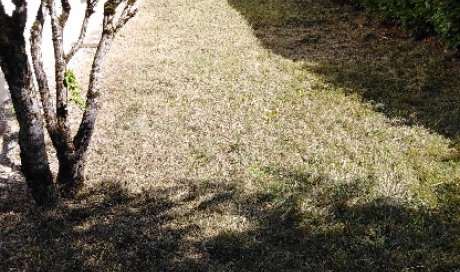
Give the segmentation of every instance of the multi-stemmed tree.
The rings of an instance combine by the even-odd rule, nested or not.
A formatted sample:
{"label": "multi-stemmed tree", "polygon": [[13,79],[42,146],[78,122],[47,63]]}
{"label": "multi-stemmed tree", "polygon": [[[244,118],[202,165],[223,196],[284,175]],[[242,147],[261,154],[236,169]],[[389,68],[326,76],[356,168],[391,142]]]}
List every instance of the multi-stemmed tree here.
{"label": "multi-stemmed tree", "polygon": [[[21,168],[34,199],[40,205],[48,205],[56,203],[56,184],[62,196],[73,196],[83,186],[86,154],[93,133],[100,104],[98,99],[102,90],[103,62],[113,40],[118,32],[137,11],[137,0],[104,0],[104,13],[102,25],[102,33],[96,51],[91,69],[83,116],[77,132],[73,136],[68,123],[69,86],[65,83],[65,74],[69,62],[82,45],[88,28],[88,23],[99,0],[86,0],[86,9],[79,37],[68,52],[64,52],[63,39],[63,30],[67,23],[71,8],[71,0],[41,0],[30,34],[30,48],[28,48],[24,35],[28,13],[26,0],[12,0],[15,7],[10,17],[5,11],[4,5],[0,1],[0,66],[4,73],[19,124],[19,137]],[[42,60],[42,45],[44,22],[48,15],[51,22],[52,43],[54,50],[54,87],[52,91]],[[49,134],[59,162],[59,169],[55,181],[49,166],[44,137],[44,123]],[[28,52],[31,52],[32,65],[29,60]]]}

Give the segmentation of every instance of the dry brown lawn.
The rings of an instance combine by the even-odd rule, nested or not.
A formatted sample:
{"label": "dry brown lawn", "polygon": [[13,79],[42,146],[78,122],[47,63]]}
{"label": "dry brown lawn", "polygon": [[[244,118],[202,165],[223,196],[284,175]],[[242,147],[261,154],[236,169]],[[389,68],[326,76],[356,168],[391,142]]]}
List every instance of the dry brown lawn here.
{"label": "dry brown lawn", "polygon": [[20,178],[0,179],[0,271],[408,271],[460,271],[460,168],[456,143],[459,130],[458,122],[459,63],[433,41],[414,42],[395,27],[381,27],[381,19],[325,0],[159,0],[145,2],[138,16],[131,21],[118,38],[106,64],[106,94],[89,160],[85,190],[77,199],[63,201],[57,209],[44,211],[34,207]]}

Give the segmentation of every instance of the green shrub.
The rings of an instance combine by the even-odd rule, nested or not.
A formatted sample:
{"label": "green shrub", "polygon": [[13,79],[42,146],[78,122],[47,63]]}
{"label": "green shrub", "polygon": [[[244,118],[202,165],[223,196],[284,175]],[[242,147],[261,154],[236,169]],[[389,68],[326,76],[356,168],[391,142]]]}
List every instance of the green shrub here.
{"label": "green shrub", "polygon": [[405,27],[417,36],[421,36],[436,33],[451,46],[455,48],[460,48],[460,0],[348,0],[348,2],[371,11],[377,11],[393,21]]}

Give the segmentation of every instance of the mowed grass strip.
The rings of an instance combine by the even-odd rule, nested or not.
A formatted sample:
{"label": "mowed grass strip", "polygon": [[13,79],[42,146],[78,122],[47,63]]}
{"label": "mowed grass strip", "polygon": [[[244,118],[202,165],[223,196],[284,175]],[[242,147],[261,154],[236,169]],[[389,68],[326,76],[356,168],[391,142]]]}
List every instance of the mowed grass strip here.
{"label": "mowed grass strip", "polygon": [[[110,54],[106,75],[107,90],[89,160],[87,188],[77,200],[62,202],[61,210],[41,212],[19,194],[23,187],[12,184],[1,199],[1,269],[109,271],[352,271],[454,271],[460,269],[459,162],[455,146],[456,124],[434,119],[455,116],[454,112],[426,106],[430,97],[438,107],[448,104],[447,92],[455,92],[455,75],[449,84],[437,84],[426,81],[439,94],[416,100],[429,68],[422,61],[445,64],[452,71],[458,68],[458,62],[439,59],[445,56],[437,45],[415,42],[407,38],[381,36],[386,29],[377,26],[378,20],[350,8],[323,1],[164,0],[146,2],[140,13],[124,30]],[[408,53],[421,55],[402,68],[393,65],[393,54],[401,65],[408,62],[397,57]],[[444,82],[444,74],[432,72],[429,78]],[[360,38],[371,41],[366,46]]]}

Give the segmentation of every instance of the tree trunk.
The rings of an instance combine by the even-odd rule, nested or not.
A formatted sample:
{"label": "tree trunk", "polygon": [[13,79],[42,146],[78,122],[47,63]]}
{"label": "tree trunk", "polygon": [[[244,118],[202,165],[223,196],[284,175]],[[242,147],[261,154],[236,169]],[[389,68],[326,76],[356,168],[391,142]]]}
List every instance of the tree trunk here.
{"label": "tree trunk", "polygon": [[85,180],[84,175],[85,166],[85,162],[84,158],[79,158],[72,154],[66,153],[58,154],[59,160],[59,170],[57,178],[57,182],[60,187],[61,195],[65,197],[72,197],[76,195],[80,190],[83,186]]}
{"label": "tree trunk", "polygon": [[19,136],[20,153],[22,165],[21,169],[26,179],[32,195],[36,202],[40,205],[53,205],[55,202],[53,179],[49,166],[45,145],[42,115],[39,106],[39,102],[34,90],[32,72],[26,52],[26,46],[23,36],[18,36],[12,35],[8,38],[16,38],[9,43],[1,45],[2,55],[0,59],[0,64],[10,89],[11,96],[17,119],[20,127]]}
{"label": "tree trunk", "polygon": [[[102,80],[103,60],[116,34],[137,12],[136,0],[125,1],[117,0],[104,0],[104,9],[103,30],[90,75],[90,80],[87,93],[86,107],[77,134],[72,139],[70,129],[67,124],[67,113],[68,91],[64,83],[64,78],[67,63],[81,46],[87,30],[87,24],[99,0],[87,0],[87,6],[78,41],[67,55],[63,49],[63,33],[71,8],[69,0],[60,0],[62,9],[59,13],[55,0],[42,0],[31,30],[31,52],[38,88],[42,102],[42,110],[39,106],[39,101],[35,90],[33,73],[28,58],[24,34],[27,18],[27,0],[13,0],[15,8],[11,15],[6,14],[2,1],[0,1],[0,66],[4,72],[9,86],[17,118],[20,124],[19,143],[21,148],[22,170],[27,180],[31,193],[39,205],[54,204],[55,200],[53,177],[50,170],[44,140],[43,115],[46,121],[49,134],[56,150],[59,163],[59,171],[57,179],[62,195],[72,197],[80,190],[84,182],[84,170],[86,154],[94,128],[99,106],[98,98],[102,87]],[[54,111],[52,106],[50,90],[42,62],[41,45],[43,31],[45,8],[51,18],[51,27],[55,60],[56,106]],[[121,13],[114,22],[115,14],[120,6]]]}

